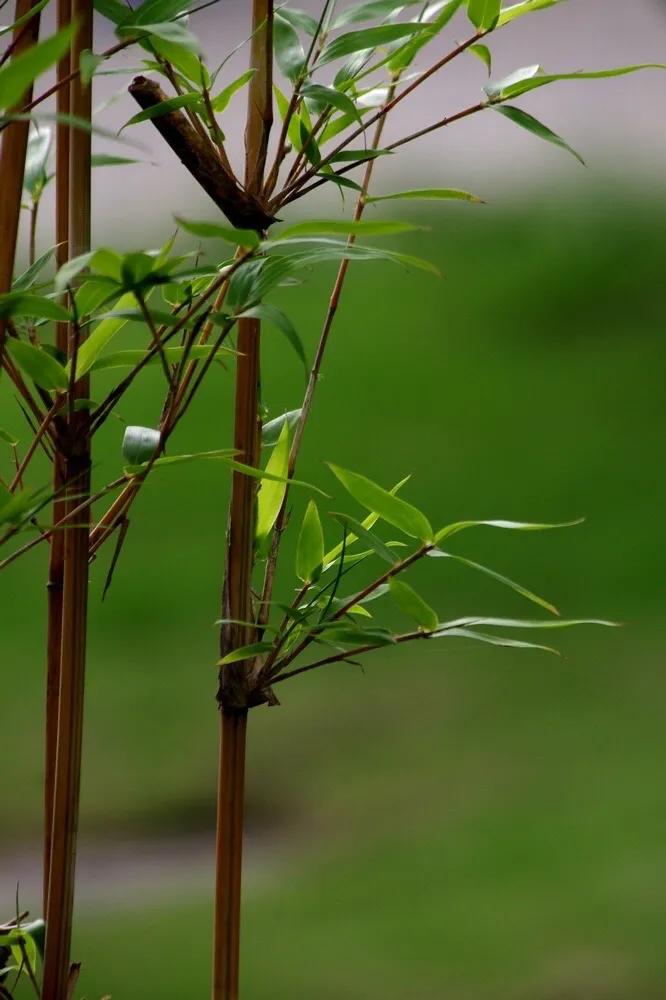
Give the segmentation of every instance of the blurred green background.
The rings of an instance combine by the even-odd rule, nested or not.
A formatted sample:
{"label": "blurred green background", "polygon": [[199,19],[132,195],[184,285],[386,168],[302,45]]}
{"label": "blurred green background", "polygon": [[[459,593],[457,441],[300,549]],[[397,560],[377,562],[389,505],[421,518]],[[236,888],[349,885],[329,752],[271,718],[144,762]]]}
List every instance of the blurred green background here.
{"label": "blurred green background", "polygon": [[[666,789],[663,778],[664,622],[663,614],[665,371],[663,324],[664,196],[596,178],[597,189],[554,186],[515,204],[446,207],[422,220],[431,227],[400,245],[438,262],[442,281],[382,264],[353,264],[298,472],[345,503],[323,460],[356,469],[387,485],[412,473],[403,495],[426,510],[436,527],[456,519],[497,517],[546,521],[588,518],[582,527],[535,536],[479,530],[455,537],[450,549],[488,563],[552,599],[566,615],[615,617],[626,628],[555,633],[563,658],[442,641],[373,653],[362,671],[339,664],[281,687],[282,707],[252,713],[248,766],[248,841],[243,950],[244,997],[251,1000],[656,1000],[665,994]],[[134,510],[128,543],[107,600],[100,600],[109,551],[94,566],[81,839],[83,862],[75,954],[83,963],[80,995],[140,1000],[205,996],[210,966],[210,870],[216,758],[215,653],[228,476],[223,467],[203,463],[156,473]],[[3,892],[38,843],[40,815],[44,551],[37,551],[2,574],[3,743],[13,762],[2,805]],[[534,609],[489,580],[435,560],[411,576],[445,618],[467,613],[531,616]],[[228,446],[230,438],[231,373],[215,371],[172,452]],[[265,336],[264,395],[272,416],[299,404],[303,373],[278,331]],[[322,269],[276,295],[313,351],[333,271]],[[119,409],[126,422],[151,425],[158,419],[159,372],[153,371]],[[119,474],[122,424],[110,420],[97,450],[99,480]],[[3,394],[0,423],[25,434]],[[22,898],[38,908],[38,894],[28,879]],[[292,584],[288,544],[283,592]],[[294,496],[296,522],[304,498]],[[2,906],[13,911],[13,889]]]}

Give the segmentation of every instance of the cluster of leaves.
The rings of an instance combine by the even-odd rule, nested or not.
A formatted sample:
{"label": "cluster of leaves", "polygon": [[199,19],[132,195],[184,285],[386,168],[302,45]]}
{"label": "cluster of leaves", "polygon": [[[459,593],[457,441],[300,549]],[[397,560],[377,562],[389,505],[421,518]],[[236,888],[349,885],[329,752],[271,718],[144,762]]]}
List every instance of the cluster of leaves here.
{"label": "cluster of leaves", "polygon": [[[511,101],[554,82],[617,76],[647,67],[633,66],[600,71],[548,74],[537,64],[485,84],[479,100],[418,132],[382,147],[380,129],[389,111],[455,58],[469,51],[492,73],[492,56],[487,41],[495,31],[564,0],[527,0],[502,6],[501,0],[365,0],[335,12],[336,5],[326,0],[319,20],[291,5],[279,6],[274,17],[274,56],[284,84],[273,89],[282,132],[261,194],[270,212],[278,211],[318,186],[331,182],[360,196],[354,221],[316,220],[286,226],[269,235],[207,221],[177,219],[180,231],[199,240],[231,243],[236,252],[213,263],[200,262],[198,251],[177,253],[173,237],[158,250],[124,253],[101,247],[64,265],[52,281],[46,277],[54,250],[36,258],[0,300],[0,320],[7,332],[2,364],[12,378],[34,435],[21,460],[13,434],[0,430],[15,459],[12,480],[0,480],[0,543],[29,528],[40,541],[58,526],[40,523],[40,513],[54,494],[43,484],[27,485],[28,465],[40,447],[52,459],[59,420],[73,407],[89,409],[92,432],[103,424],[144,368],[160,365],[165,381],[165,399],[155,428],[128,427],[124,442],[125,469],[119,479],[97,491],[94,502],[115,489],[128,490],[128,504],[151,470],[174,462],[216,458],[259,478],[256,563],[275,561],[284,511],[306,409],[300,407],[264,426],[264,444],[273,449],[264,470],[241,466],[230,449],[195,455],[166,456],[167,442],[206,374],[225,355],[234,354],[232,335],[237,320],[252,316],[281,331],[312,383],[309,351],[289,317],[268,300],[275,287],[298,282],[309,268],[331,261],[385,261],[434,272],[428,261],[375,244],[376,237],[398,236],[418,228],[403,221],[361,219],[366,204],[418,199],[479,202],[478,196],[445,186],[373,196],[368,187],[375,162],[423,133],[488,109],[581,158],[562,138]],[[256,632],[276,630],[270,644],[262,635],[254,654],[267,677],[276,678],[306,643],[339,640],[338,653],[349,645],[343,635],[368,647],[397,638],[369,623],[365,598],[349,604],[337,592],[348,571],[373,556],[391,564],[368,598],[388,593],[402,610],[412,609],[419,637],[470,634],[472,620],[445,625],[397,575],[415,561],[414,553],[402,559],[400,541],[382,541],[371,529],[378,518],[419,540],[419,555],[459,558],[439,550],[440,535],[395,516],[410,505],[374,485],[371,503],[359,477],[337,472],[342,484],[370,511],[368,523],[333,514],[344,535],[333,556],[319,551],[322,531],[315,501],[309,505],[300,535],[298,566],[300,596],[281,623],[269,625],[264,607],[257,609]],[[114,54],[132,43],[144,52],[141,70],[164,77],[176,94],[128,119],[131,127],[178,110],[218,150],[221,166],[228,167],[223,117],[231,102],[253,80],[253,68],[233,79],[227,77],[228,60],[209,68],[188,19],[197,9],[179,0],[147,0],[134,10],[115,0],[96,0],[97,10],[113,24],[119,42],[103,53],[85,52],[78,70],[86,83],[104,71]],[[42,193],[50,179],[51,133],[40,110],[41,96],[19,115],[13,109],[26,87],[52,66],[68,49],[74,28],[66,28],[0,67],[0,128],[26,115],[36,120],[29,146],[24,188],[34,220]],[[448,33],[454,17],[466,15],[473,29],[470,35],[422,70],[413,67]],[[94,378],[100,371],[118,375],[101,400],[77,398],[76,385],[84,376]],[[53,345],[53,324],[66,322],[77,334],[77,349],[68,362]],[[145,348],[117,346],[129,324],[140,324],[146,332]],[[126,165],[134,160],[102,155],[96,163]],[[349,550],[360,538],[370,546],[360,557]],[[346,176],[360,166],[367,171],[361,182]],[[531,600],[535,595],[508,582]]]}

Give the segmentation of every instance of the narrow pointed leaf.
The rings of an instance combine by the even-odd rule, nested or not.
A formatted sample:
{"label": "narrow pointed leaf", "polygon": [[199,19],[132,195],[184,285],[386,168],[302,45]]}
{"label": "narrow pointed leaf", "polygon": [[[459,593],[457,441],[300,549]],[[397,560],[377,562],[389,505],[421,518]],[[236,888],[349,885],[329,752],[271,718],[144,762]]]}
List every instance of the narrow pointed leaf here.
{"label": "narrow pointed leaf", "polygon": [[468,0],[468,15],[472,23],[478,28],[487,31],[491,30],[496,25],[499,18],[501,6],[501,0]]}
{"label": "narrow pointed leaf", "polygon": [[339,513],[331,513],[331,516],[340,522],[344,526],[349,529],[348,540],[353,537],[354,540],[360,539],[371,546],[375,553],[391,565],[395,564],[398,558],[388,545],[356,519],[347,515]]}
{"label": "narrow pointed leaf", "polygon": [[276,13],[273,25],[275,58],[281,71],[290,81],[294,82],[298,80],[305,68],[306,54],[300,39],[294,28],[280,13]]}
{"label": "narrow pointed leaf", "polygon": [[189,233],[205,238],[219,238],[236,245],[251,248],[256,248],[260,242],[258,235],[255,231],[235,228],[205,221],[188,220],[177,216],[175,220],[181,229]]}
{"label": "narrow pointed leaf", "polygon": [[57,62],[67,51],[75,30],[74,25],[70,25],[56,34],[33,46],[23,53],[12,58],[0,69],[0,109],[9,109],[18,102],[27,88],[44,72]]}
{"label": "narrow pointed leaf", "polygon": [[319,220],[311,220],[290,226],[279,234],[279,240],[286,240],[305,236],[325,234],[350,236],[349,235],[373,236],[392,235],[419,230],[423,227],[407,222],[390,220],[385,221]]}
{"label": "narrow pointed leaf", "polygon": [[555,615],[559,616],[559,611],[553,604],[507,577],[483,565],[463,557],[446,552],[436,548],[427,553],[431,557],[452,559],[457,562],[482,573],[490,577],[532,602],[542,607]]}
{"label": "narrow pointed leaf", "polygon": [[56,390],[63,391],[68,388],[68,376],[64,367],[49,353],[29,343],[10,338],[6,341],[6,349],[17,366],[39,386],[48,391]]}
{"label": "narrow pointed leaf", "polygon": [[242,313],[241,317],[257,318],[276,326],[283,333],[303,364],[305,372],[306,380],[309,373],[309,367],[301,339],[292,322],[286,314],[276,307],[267,303],[262,303]]}
{"label": "narrow pointed leaf", "polygon": [[420,596],[412,587],[393,576],[389,582],[389,592],[398,608],[406,615],[414,620],[422,628],[429,631],[436,629],[438,625],[438,617],[436,613]]}
{"label": "narrow pointed leaf", "polygon": [[539,650],[551,653],[555,655],[560,655],[556,649],[548,646],[512,639],[500,637],[474,631],[470,629],[460,628],[454,628],[432,635],[431,638],[440,638],[457,637],[471,639],[496,646],[513,648]]}
{"label": "narrow pointed leaf", "polygon": [[439,530],[435,536],[435,542],[439,544],[442,540],[456,534],[460,531],[476,527],[488,527],[506,530],[525,531],[544,531],[576,526],[583,523],[583,519],[577,519],[569,522],[559,523],[540,523],[520,522],[508,520],[495,519],[493,520],[471,520],[456,522],[448,525]]}
{"label": "narrow pointed leaf", "polygon": [[426,517],[415,507],[398,497],[393,495],[364,476],[329,463],[331,470],[345,488],[356,501],[408,535],[418,538],[424,541],[432,539],[433,535],[432,527]]}
{"label": "narrow pointed leaf", "polygon": [[280,435],[266,466],[266,473],[280,478],[276,481],[268,480],[262,483],[258,493],[257,504],[256,539],[260,548],[268,537],[275,523],[286,492],[286,481],[289,465],[289,451],[290,439],[288,423],[285,422]]}
{"label": "narrow pointed leaf", "polygon": [[502,27],[518,17],[554,6],[564,1],[562,0],[522,0],[522,2],[516,3],[503,9],[498,20],[498,27]]}
{"label": "narrow pointed leaf", "polygon": [[396,200],[454,200],[472,203],[484,203],[481,198],[464,190],[445,188],[433,188],[429,189],[415,189],[367,198],[367,201],[372,203]]}
{"label": "narrow pointed leaf", "polygon": [[[77,376],[80,377],[90,370],[103,351],[111,341],[127,323],[127,319],[121,317],[104,319],[93,329],[89,336],[80,346],[77,358]],[[116,306],[119,311],[129,310],[137,305],[136,298],[132,292],[127,292],[119,298]]]}
{"label": "narrow pointed leaf", "polygon": [[257,642],[239,648],[233,651],[218,661],[218,665],[222,666],[249,659],[259,654],[268,652],[273,648],[271,643],[267,642]]}
{"label": "narrow pointed leaf", "polygon": [[585,162],[580,154],[563,139],[540,121],[521,109],[514,106],[504,104],[495,106],[494,110],[501,114],[515,124],[525,129],[542,140],[549,142],[567,151],[572,155],[585,167]]}
{"label": "narrow pointed leaf", "polygon": [[224,89],[211,100],[211,104],[214,112],[221,113],[226,109],[235,93],[236,93],[249,83],[249,82],[256,73],[256,69],[249,69]]}
{"label": "narrow pointed leaf", "polygon": [[302,581],[310,583],[315,582],[321,574],[324,552],[324,540],[323,531],[317,507],[314,501],[310,499],[305,513],[298,538],[296,558],[296,574]]}
{"label": "narrow pointed leaf", "polygon": [[612,78],[626,75],[649,69],[666,69],[666,64],[652,63],[646,63],[604,70],[553,74],[546,74],[542,73],[525,79],[515,81],[505,80],[487,87],[485,89],[491,99],[499,98],[503,100],[514,98],[531,91],[556,82]]}
{"label": "narrow pointed leaf", "polygon": [[302,411],[300,408],[285,413],[262,425],[262,446],[272,446],[276,444],[285,422],[287,422],[291,431],[296,425],[300,418]]}
{"label": "narrow pointed leaf", "polygon": [[350,32],[335,39],[326,46],[317,61],[317,65],[320,66],[354,53],[376,48],[378,46],[392,43],[403,38],[417,34],[428,29],[428,25],[420,22],[403,22],[405,23],[386,24]]}

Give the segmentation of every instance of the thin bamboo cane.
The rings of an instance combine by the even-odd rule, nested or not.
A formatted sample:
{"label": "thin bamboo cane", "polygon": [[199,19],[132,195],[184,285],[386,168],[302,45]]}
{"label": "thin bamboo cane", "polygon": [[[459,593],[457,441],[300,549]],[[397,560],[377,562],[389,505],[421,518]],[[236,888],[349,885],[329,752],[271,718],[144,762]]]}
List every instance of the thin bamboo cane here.
{"label": "thin bamboo cane", "polygon": [[[50,545],[47,590],[47,631],[45,732],[44,827],[44,913],[47,908],[53,814],[53,802],[57,740],[57,729],[62,631],[65,532],[54,532]],[[69,156],[70,126],[58,123],[56,130],[56,259],[58,268],[68,260],[70,191],[69,182]],[[60,498],[64,479],[62,456],[59,448],[54,465],[54,486],[53,523],[57,525],[66,513],[66,502]],[[70,114],[70,87],[63,84],[71,70],[69,51],[59,63],[57,69],[57,82],[64,85],[57,91],[57,113]],[[71,0],[58,0],[58,29],[65,27],[71,20]],[[64,353],[67,349],[67,323],[57,323],[56,328],[56,346]]]}
{"label": "thin bamboo cane", "polygon": [[[245,753],[248,691],[248,663],[241,663],[222,670],[218,697],[220,704],[220,745],[216,853],[216,878],[212,999],[217,1000],[239,1000],[240,925]],[[250,195],[260,195],[272,118],[272,46],[273,0],[253,0],[251,64],[256,71],[249,88],[247,117],[245,186]],[[252,620],[253,613],[251,586],[254,546],[256,483],[249,477],[235,471],[232,482],[223,599],[223,617],[245,622]],[[234,443],[242,462],[256,466],[259,460],[260,446],[259,386],[260,382],[260,324],[256,319],[239,320],[235,408]],[[251,630],[242,624],[221,629],[221,653],[251,641]]]}
{"label": "thin bamboo cane", "polygon": [[[87,619],[89,526],[87,514],[65,532],[61,660],[55,780],[54,785],[50,874],[47,911],[47,932],[43,982],[43,1000],[65,1000],[69,975],[80,786]],[[71,129],[69,148],[69,254],[76,257],[90,247],[91,146],[90,132],[82,129]],[[84,378],[75,382],[69,402],[65,482],[78,499],[66,499],[68,509],[90,489],[90,449],[88,412],[72,407],[76,398],[89,396],[88,379]],[[92,48],[92,3],[88,0],[73,0],[71,15],[80,26],[71,50],[71,64],[78,67],[81,51]],[[89,122],[91,115],[91,88],[82,86],[78,77],[71,87],[71,113]],[[71,325],[68,332],[68,356],[75,359],[81,336],[79,327]]]}

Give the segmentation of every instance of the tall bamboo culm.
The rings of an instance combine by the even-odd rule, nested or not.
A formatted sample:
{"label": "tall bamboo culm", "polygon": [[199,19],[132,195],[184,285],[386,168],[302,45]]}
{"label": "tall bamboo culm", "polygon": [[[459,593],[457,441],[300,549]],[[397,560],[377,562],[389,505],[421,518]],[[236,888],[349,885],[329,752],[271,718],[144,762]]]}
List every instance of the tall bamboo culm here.
{"label": "tall bamboo culm", "polygon": [[[246,663],[239,663],[235,670],[223,669],[220,675],[220,750],[217,807],[214,945],[212,1000],[237,1000],[239,993],[241,883],[247,714]],[[273,0],[253,0],[251,65],[256,71],[249,88],[245,148],[246,152],[245,187],[249,194],[259,196],[262,188],[270,133],[272,125]],[[223,617],[243,622],[254,620],[251,587],[254,552],[256,481],[236,471],[233,476],[228,529],[226,565],[222,604]],[[254,319],[241,319],[238,325],[238,352],[235,394],[234,446],[242,462],[255,467],[259,465],[261,424],[259,410],[260,368],[260,322]],[[245,625],[231,625],[221,630],[221,654],[252,642],[250,631]]]}
{"label": "tall bamboo culm", "polygon": [[[66,1000],[71,970],[71,942],[80,791],[88,590],[89,513],[87,508],[64,534],[63,593],[55,765],[53,788],[48,890],[46,916],[47,930],[42,1000]],[[87,410],[73,407],[75,399],[89,397],[88,378],[76,380],[76,359],[82,336],[80,323],[72,322],[67,329],[67,351],[72,371],[72,385],[66,422],[64,454],[64,472],[66,513],[80,505],[90,488],[90,448]],[[59,191],[59,226],[64,227],[64,200],[68,201],[68,257],[78,256],[90,248],[91,140],[89,131],[69,128],[67,164],[69,182],[66,196]],[[78,67],[81,51],[92,48],[92,5],[89,0],[73,0],[70,16],[79,26],[70,51],[71,67]],[[91,89],[75,77],[70,86],[69,102],[72,114],[89,121],[91,116]]]}

